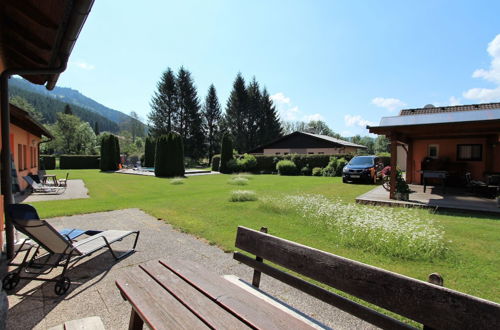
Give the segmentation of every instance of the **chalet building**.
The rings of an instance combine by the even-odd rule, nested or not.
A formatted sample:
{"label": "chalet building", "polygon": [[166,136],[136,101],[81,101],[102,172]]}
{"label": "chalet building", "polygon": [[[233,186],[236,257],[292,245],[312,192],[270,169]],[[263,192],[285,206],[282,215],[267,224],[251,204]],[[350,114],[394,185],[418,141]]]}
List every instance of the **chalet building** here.
{"label": "chalet building", "polygon": [[324,135],[320,135],[297,131],[254,149],[248,152],[253,154],[276,155],[301,154],[322,154],[329,155],[350,154],[354,154],[358,152],[358,150],[367,148],[366,146],[360,145],[343,140]]}
{"label": "chalet building", "polygon": [[406,163],[406,182],[416,184],[422,184],[423,170],[445,171],[449,177],[449,182],[459,184],[464,181],[465,173],[469,172],[472,179],[486,181],[489,175],[500,172],[500,103],[487,103],[479,104],[439,107],[430,105],[423,108],[402,110],[398,116],[382,118],[379,126],[367,126],[370,132],[388,137],[391,141],[392,156],[391,163],[396,164],[399,156],[395,151],[399,144],[406,151],[404,155]]}
{"label": "chalet building", "polygon": [[[3,206],[13,203],[12,181],[14,176],[11,168],[12,162],[21,176],[38,168],[38,146],[42,135],[50,137],[50,133],[46,131],[25,112],[10,106],[8,101],[9,87],[9,78],[14,75],[18,75],[35,84],[44,85],[50,90],[54,88],[61,73],[65,71],[69,58],[80,32],[93,5],[94,0],[76,0],[12,1],[0,1],[0,102],[2,151],[1,156],[1,190],[3,204],[0,202],[0,212],[3,216]],[[5,219],[6,255],[8,260],[14,256],[14,228],[9,219]],[[0,215],[0,245],[4,246],[1,241],[4,217]],[[4,308],[0,294],[0,315]],[[4,320],[0,317],[0,329]],[[0,263],[0,267],[4,268],[6,264]],[[11,155],[15,156],[12,161]]]}
{"label": "chalet building", "polygon": [[[17,174],[17,182],[13,183],[19,185],[21,192],[27,188],[27,183],[21,177],[31,174],[37,174],[39,166],[39,146],[43,136],[50,139],[53,138],[52,134],[42,125],[32,118],[28,112],[20,108],[10,104],[10,148],[13,159],[13,164]],[[1,148],[1,140],[0,145]]]}

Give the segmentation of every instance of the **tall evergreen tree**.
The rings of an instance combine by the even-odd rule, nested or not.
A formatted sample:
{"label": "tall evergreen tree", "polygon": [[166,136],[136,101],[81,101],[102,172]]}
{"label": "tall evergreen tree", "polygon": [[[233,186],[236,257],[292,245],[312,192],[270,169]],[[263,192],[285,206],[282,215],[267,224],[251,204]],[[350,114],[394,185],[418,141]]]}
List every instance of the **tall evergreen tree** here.
{"label": "tall evergreen tree", "polygon": [[228,129],[234,140],[234,147],[239,151],[243,151],[246,146],[245,118],[247,111],[248,97],[244,79],[240,73],[238,73],[233,83],[233,88],[230,94],[226,107],[225,121],[226,121]]}
{"label": "tall evergreen tree", "polygon": [[263,123],[262,102],[262,98],[259,85],[255,77],[250,83],[247,88],[247,104],[245,116],[245,133],[246,139],[243,152],[256,147],[260,144],[259,129]]}
{"label": "tall evergreen tree", "polygon": [[213,155],[218,152],[219,148],[220,134],[220,128],[219,126],[221,118],[221,110],[219,102],[217,97],[216,90],[213,84],[211,84],[208,91],[203,108],[202,112],[203,114],[207,145],[207,149],[209,162],[211,162]]}
{"label": "tall evergreen tree", "polygon": [[177,77],[178,95],[178,108],[179,119],[176,131],[181,135],[184,142],[184,150],[186,155],[196,159],[198,159],[204,156],[204,136],[202,124],[201,109],[195,86],[190,72],[182,67],[179,70]]}
{"label": "tall evergreen tree", "polygon": [[178,98],[178,90],[175,75],[171,68],[167,68],[157,84],[157,91],[155,92],[150,104],[151,110],[148,117],[151,124],[151,130],[153,135],[158,136],[165,134],[173,130],[178,119],[178,111],[179,109],[177,100]]}
{"label": "tall evergreen tree", "polygon": [[261,103],[261,113],[260,122],[258,126],[260,128],[259,133],[259,138],[258,145],[262,145],[280,137],[283,135],[283,130],[276,107],[274,105],[266,88],[264,88],[262,92]]}
{"label": "tall evergreen tree", "polygon": [[99,127],[99,123],[96,121],[94,124],[94,132],[96,136],[100,134]]}
{"label": "tall evergreen tree", "polygon": [[66,104],[64,108],[64,113],[67,115],[73,115],[72,109],[71,108],[69,104]]}

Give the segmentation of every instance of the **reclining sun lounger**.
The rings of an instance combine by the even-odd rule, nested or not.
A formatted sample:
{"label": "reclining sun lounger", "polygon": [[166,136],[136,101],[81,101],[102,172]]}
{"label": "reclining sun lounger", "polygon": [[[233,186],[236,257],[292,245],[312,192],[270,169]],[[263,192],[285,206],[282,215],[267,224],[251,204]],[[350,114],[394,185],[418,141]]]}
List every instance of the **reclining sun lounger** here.
{"label": "reclining sun lounger", "polygon": [[[4,277],[2,283],[4,289],[9,290],[14,289],[21,279],[25,279],[55,282],[55,294],[62,295],[69,289],[71,282],[66,275],[69,267],[79,260],[107,247],[115,260],[119,260],[134,252],[140,232],[136,231],[106,230],[76,242],[68,239],[60,233],[47,222],[39,218],[35,208],[27,204],[13,204],[6,207],[6,214],[13,223],[16,229],[24,234],[38,244],[28,248],[21,264],[15,264],[18,268]],[[135,238],[131,249],[119,255],[112,249],[111,244],[122,240],[126,237],[135,234]],[[57,267],[63,267],[62,273],[54,279],[27,277],[20,276],[22,271],[32,274],[47,274]],[[47,252],[41,254],[41,249]]]}
{"label": "reclining sun lounger", "polygon": [[23,178],[32,188],[35,193],[57,194],[59,194],[63,193],[66,189],[66,186],[63,187],[59,187],[49,186],[37,183],[30,177],[28,176],[24,176]]}

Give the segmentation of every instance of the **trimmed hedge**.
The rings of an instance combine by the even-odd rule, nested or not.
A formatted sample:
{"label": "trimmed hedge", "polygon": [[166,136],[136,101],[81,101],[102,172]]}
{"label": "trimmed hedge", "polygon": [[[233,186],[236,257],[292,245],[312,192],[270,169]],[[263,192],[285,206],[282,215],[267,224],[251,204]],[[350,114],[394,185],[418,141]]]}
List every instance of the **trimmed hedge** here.
{"label": "trimmed hedge", "polygon": [[145,143],[144,163],[143,164],[144,167],[154,167],[155,159],[155,154],[156,142],[155,138],[151,137],[147,137]]}
{"label": "trimmed hedge", "polygon": [[173,132],[168,133],[168,134],[160,136],[156,141],[155,168],[155,176],[160,177],[167,177],[184,176],[185,171],[184,164],[184,153],[181,135]]}
{"label": "trimmed hedge", "polygon": [[276,166],[276,170],[278,171],[279,175],[296,175],[297,173],[297,167],[293,161],[289,160],[282,160],[278,162]]}
{"label": "trimmed hedge", "polygon": [[212,171],[219,171],[220,159],[220,155],[214,155],[212,158],[212,168],[211,166]]}
{"label": "trimmed hedge", "polygon": [[102,137],[101,142],[101,146],[100,167],[101,171],[114,171],[118,170],[118,165],[120,162],[120,158],[119,141],[117,137],[111,134]]}
{"label": "trimmed hedge", "polygon": [[60,169],[100,169],[100,156],[94,155],[60,155],[60,161],[59,165]]}
{"label": "trimmed hedge", "polygon": [[230,173],[231,171],[232,170],[228,168],[228,163],[232,158],[233,160],[233,143],[231,138],[229,134],[225,134],[222,139],[221,146],[221,153],[220,164],[219,169],[221,173]]}
{"label": "trimmed hedge", "polygon": [[41,155],[39,161],[39,166],[41,170],[54,170],[56,167],[56,158],[55,156],[47,155]]}

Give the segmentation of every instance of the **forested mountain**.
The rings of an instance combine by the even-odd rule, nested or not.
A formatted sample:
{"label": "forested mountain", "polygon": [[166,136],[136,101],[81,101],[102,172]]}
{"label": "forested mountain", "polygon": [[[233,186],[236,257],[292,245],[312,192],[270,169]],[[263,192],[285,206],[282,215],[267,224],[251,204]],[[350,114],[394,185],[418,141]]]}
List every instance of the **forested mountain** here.
{"label": "forested mountain", "polygon": [[[10,97],[19,96],[23,98],[35,107],[43,116],[43,123],[50,124],[54,123],[57,118],[56,114],[60,112],[64,112],[67,103],[57,98],[21,88],[12,83],[9,88]],[[107,131],[115,133],[119,132],[120,128],[119,124],[101,115],[86,108],[71,104],[71,110],[73,114],[79,117],[84,121],[88,122],[92,128],[95,124],[97,121],[100,131]]]}
{"label": "forested mountain", "polygon": [[130,120],[130,116],[122,112],[107,107],[73,89],[64,87],[56,87],[51,91],[47,90],[44,86],[33,84],[23,79],[17,78],[12,78],[10,81],[10,86],[15,86],[23,89],[29,91],[44,95],[51,96],[71,105],[76,105],[97,113],[117,123],[121,123]]}

